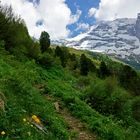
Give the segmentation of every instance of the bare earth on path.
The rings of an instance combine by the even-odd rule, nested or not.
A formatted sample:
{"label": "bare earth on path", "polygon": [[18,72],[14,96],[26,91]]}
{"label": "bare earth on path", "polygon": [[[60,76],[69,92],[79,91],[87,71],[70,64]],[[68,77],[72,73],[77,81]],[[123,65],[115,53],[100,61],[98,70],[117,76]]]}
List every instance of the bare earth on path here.
{"label": "bare earth on path", "polygon": [[[63,119],[64,117],[65,122],[68,124],[69,128],[70,131],[75,132],[79,135],[78,136],[77,140],[96,140],[96,136],[87,129],[86,127],[80,120],[73,116],[72,115],[68,109],[67,108],[63,108],[61,107],[61,103],[60,103],[61,101],[54,99],[53,96],[46,96],[47,101],[48,100],[52,100],[54,102],[54,106],[56,110],[61,116]],[[71,140],[71,139],[72,138],[68,139]]]}

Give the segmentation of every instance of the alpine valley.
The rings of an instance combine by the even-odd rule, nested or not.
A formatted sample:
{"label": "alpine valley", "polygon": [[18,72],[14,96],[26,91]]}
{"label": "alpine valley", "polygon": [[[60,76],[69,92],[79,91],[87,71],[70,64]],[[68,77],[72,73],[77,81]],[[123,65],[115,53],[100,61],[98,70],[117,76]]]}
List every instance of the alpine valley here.
{"label": "alpine valley", "polygon": [[73,38],[52,41],[53,44],[62,45],[62,44],[68,47],[72,47],[78,49],[85,50],[89,50],[93,52],[97,52],[106,54],[110,56],[123,61],[135,67],[136,68],[140,69],[140,14],[138,14],[137,19],[135,18],[123,18],[117,19],[113,21],[100,21],[95,25],[91,26],[89,30]]}

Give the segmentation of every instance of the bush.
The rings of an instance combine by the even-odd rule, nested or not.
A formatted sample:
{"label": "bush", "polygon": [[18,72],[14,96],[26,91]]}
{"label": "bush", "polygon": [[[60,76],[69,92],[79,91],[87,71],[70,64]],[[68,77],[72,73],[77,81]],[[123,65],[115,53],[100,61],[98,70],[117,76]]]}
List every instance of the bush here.
{"label": "bush", "polygon": [[67,64],[70,70],[75,70],[79,67],[78,60],[75,54],[69,54],[69,60]]}
{"label": "bush", "polygon": [[132,115],[135,120],[139,122],[140,122],[140,97],[135,98],[132,102]]}
{"label": "bush", "polygon": [[30,58],[37,59],[40,55],[41,53],[39,44],[36,42],[37,43],[32,43],[30,47],[26,48],[29,50],[27,50],[27,54]]}
{"label": "bush", "polygon": [[132,94],[133,95],[138,96],[136,95],[140,95],[140,87],[139,85],[140,81],[140,77],[134,69],[127,65],[125,65],[120,73],[119,77],[120,85],[125,88],[125,89],[130,91]]}
{"label": "bush", "polygon": [[0,48],[4,48],[5,44],[5,41],[1,40],[3,41],[0,40]]}
{"label": "bush", "polygon": [[46,68],[49,68],[53,66],[54,64],[54,59],[50,54],[46,53],[42,54],[39,58],[39,64],[40,64]]}
{"label": "bush", "polygon": [[90,85],[90,81],[91,82],[89,77],[85,77],[83,76],[78,79],[76,87],[79,89],[83,90],[86,86]]}
{"label": "bush", "polygon": [[127,101],[129,97],[129,94],[122,89],[117,86],[117,81],[114,79],[109,77],[109,78],[103,81],[97,80],[94,85],[90,86],[85,92],[85,100],[87,100],[87,104],[88,103],[90,104],[92,108],[94,108],[98,111],[103,114],[108,115],[113,114],[111,115],[119,116],[120,118],[122,111],[123,113],[123,107]]}
{"label": "bush", "polygon": [[66,67],[69,57],[70,54],[67,48],[65,47],[61,47],[61,49],[58,45],[55,50],[55,56],[59,57],[60,58],[62,67]]}

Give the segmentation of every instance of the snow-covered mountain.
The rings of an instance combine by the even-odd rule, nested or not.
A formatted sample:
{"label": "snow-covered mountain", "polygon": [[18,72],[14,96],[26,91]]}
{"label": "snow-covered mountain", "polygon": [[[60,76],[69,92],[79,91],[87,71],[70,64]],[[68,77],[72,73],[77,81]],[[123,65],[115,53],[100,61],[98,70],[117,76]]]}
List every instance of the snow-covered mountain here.
{"label": "snow-covered mountain", "polygon": [[128,63],[139,66],[140,68],[140,15],[139,13],[137,19],[131,19],[125,18],[121,19],[117,19],[113,21],[101,21],[99,22],[95,25],[90,27],[90,30],[85,33],[79,35],[73,38],[67,39],[65,40],[61,40],[55,44],[61,44],[72,47],[77,49],[88,50],[95,52],[100,52],[105,53],[109,55],[113,56],[119,59],[123,60]]}

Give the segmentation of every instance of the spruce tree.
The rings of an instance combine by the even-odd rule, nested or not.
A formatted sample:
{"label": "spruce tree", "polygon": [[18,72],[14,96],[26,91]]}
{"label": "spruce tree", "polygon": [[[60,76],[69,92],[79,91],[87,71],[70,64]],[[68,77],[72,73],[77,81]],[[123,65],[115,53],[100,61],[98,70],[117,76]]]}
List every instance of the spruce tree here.
{"label": "spruce tree", "polygon": [[108,68],[107,67],[106,63],[103,61],[102,61],[100,65],[99,74],[99,76],[102,78],[106,78],[104,77],[109,76],[110,73]]}
{"label": "spruce tree", "polygon": [[40,39],[39,42],[40,40],[41,51],[43,54],[46,50],[47,52],[47,50],[50,46],[50,37],[48,33],[44,31],[41,33]]}
{"label": "spruce tree", "polygon": [[87,59],[85,55],[83,53],[80,58],[80,71],[81,75],[87,76],[85,75],[87,75],[89,71]]}
{"label": "spruce tree", "polygon": [[62,53],[62,51],[60,47],[58,45],[55,50],[55,56],[60,57]]}

